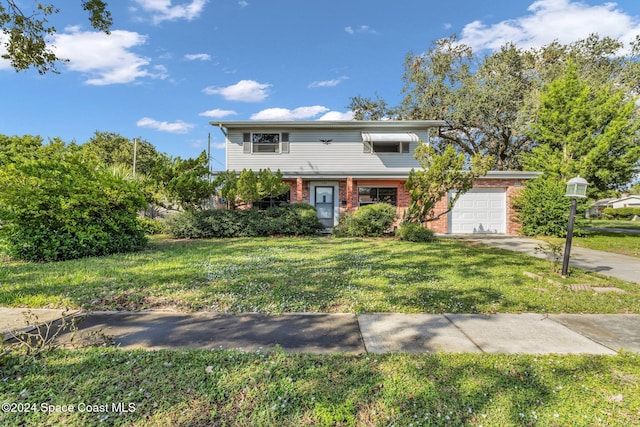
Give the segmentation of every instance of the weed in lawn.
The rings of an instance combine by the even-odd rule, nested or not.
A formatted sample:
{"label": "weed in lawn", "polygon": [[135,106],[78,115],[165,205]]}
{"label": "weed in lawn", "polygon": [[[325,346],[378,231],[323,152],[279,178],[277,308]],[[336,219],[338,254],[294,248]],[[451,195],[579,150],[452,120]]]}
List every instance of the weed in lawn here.
{"label": "weed in lawn", "polygon": [[49,352],[61,346],[61,335],[67,334],[64,346],[77,348],[93,346],[113,346],[115,342],[114,338],[104,333],[102,329],[84,334],[78,332],[78,323],[82,321],[84,317],[76,313],[72,313],[66,308],[57,320],[41,322],[36,314],[29,310],[23,313],[24,321],[26,327],[22,330],[13,330],[9,332],[9,341],[2,341],[3,352],[15,351],[26,354],[29,358],[39,357],[44,353]]}
{"label": "weed in lawn", "polygon": [[561,269],[561,262],[563,255],[563,246],[559,243],[548,242],[548,243],[539,245],[534,249],[535,253],[541,253],[546,256],[548,261],[550,261],[552,266],[551,271],[553,273],[560,273]]}

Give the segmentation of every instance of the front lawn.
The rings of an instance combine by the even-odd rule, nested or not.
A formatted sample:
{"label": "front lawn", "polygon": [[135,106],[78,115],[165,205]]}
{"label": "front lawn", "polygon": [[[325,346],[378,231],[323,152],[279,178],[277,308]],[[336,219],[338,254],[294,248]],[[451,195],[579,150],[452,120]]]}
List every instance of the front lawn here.
{"label": "front lawn", "polygon": [[[143,252],[44,264],[18,262],[7,260],[0,265],[0,306],[29,307],[72,307],[92,310],[174,308],[187,311],[206,310],[229,312],[260,312],[267,313],[300,312],[508,313],[529,312],[552,313],[640,313],[640,286],[578,270],[565,281],[551,271],[551,263],[518,253],[445,239],[426,244],[403,242],[395,239],[265,238],[188,241],[155,237]],[[571,292],[565,284],[584,284],[601,287],[615,286],[626,293],[596,293],[589,291]],[[552,282],[527,277],[524,272],[540,274]]]}
{"label": "front lawn", "polygon": [[[573,236],[572,245],[585,248],[635,257],[640,257],[640,235],[638,234],[611,232],[592,230],[585,230],[583,236]],[[546,237],[541,237],[542,240],[562,245],[564,245],[566,239],[562,238]]]}
{"label": "front lawn", "polygon": [[525,355],[453,354],[320,355],[254,352],[248,353],[225,350],[124,351],[112,348],[94,348],[85,350],[49,352],[42,357],[26,361],[16,353],[0,357],[3,379],[0,383],[0,399],[3,403],[0,424],[27,426],[56,425],[62,426],[115,425],[140,426],[337,426],[600,426],[636,426],[640,417],[640,361],[637,354],[625,353],[616,356],[556,355],[543,356]]}
{"label": "front lawn", "polygon": [[611,220],[592,220],[587,223],[589,227],[606,228],[614,228],[627,229],[640,230],[640,221]]}

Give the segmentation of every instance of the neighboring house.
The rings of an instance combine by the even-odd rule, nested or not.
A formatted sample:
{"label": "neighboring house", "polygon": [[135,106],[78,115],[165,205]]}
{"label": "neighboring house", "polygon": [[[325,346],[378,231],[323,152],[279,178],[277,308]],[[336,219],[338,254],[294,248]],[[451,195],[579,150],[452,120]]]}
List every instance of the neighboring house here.
{"label": "neighboring house", "polygon": [[629,195],[619,198],[607,198],[598,200],[590,205],[586,212],[586,218],[601,218],[605,208],[610,208],[618,209],[616,208],[640,208],[640,195]]}
{"label": "neighboring house", "polygon": [[620,208],[640,208],[640,195],[631,195],[614,200],[610,202],[610,207],[615,209]]}
{"label": "neighboring house", "polygon": [[586,218],[599,218],[603,216],[603,212],[606,208],[610,207],[610,203],[617,199],[611,198],[607,198],[603,199],[600,199],[592,203],[587,209],[585,213]]}
{"label": "neighboring house", "polygon": [[[327,227],[337,226],[340,213],[378,202],[385,202],[396,206],[400,218],[410,203],[410,196],[404,185],[411,169],[420,167],[413,154],[419,141],[428,142],[446,122],[435,120],[420,121],[248,121],[210,122],[220,128],[226,139],[226,169],[238,172],[246,168],[256,171],[262,169],[280,170],[291,187],[290,192],[283,196],[283,201],[310,203],[316,207],[320,221]],[[473,189],[461,197],[451,213],[428,225],[437,233],[493,233],[516,234],[519,228],[511,208],[511,200],[525,180],[536,177],[538,173],[492,171],[475,183]],[[446,208],[446,200],[442,200],[435,208],[441,211]]]}

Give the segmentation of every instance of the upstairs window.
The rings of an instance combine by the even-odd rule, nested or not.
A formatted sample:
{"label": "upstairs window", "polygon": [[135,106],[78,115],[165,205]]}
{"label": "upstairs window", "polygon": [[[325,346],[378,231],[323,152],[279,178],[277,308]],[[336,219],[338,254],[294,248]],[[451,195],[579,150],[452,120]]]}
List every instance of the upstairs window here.
{"label": "upstairs window", "polygon": [[243,145],[245,154],[254,153],[270,153],[274,154],[283,153],[288,153],[289,149],[288,133],[243,133]]}
{"label": "upstairs window", "polygon": [[410,153],[410,142],[377,142],[375,141],[371,143],[372,151],[374,153]]}
{"label": "upstairs window", "polygon": [[252,133],[252,152],[257,153],[279,153],[280,149],[280,133]]}
{"label": "upstairs window", "polygon": [[363,150],[366,153],[390,153],[407,154],[411,152],[411,143],[418,142],[419,138],[415,133],[408,132],[404,133],[380,133],[362,132]]}

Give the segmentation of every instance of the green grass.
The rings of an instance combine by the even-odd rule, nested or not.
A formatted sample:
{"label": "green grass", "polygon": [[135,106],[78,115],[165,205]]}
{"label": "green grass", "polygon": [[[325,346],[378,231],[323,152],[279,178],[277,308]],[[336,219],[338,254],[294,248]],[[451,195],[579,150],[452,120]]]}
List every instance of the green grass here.
{"label": "green grass", "polygon": [[589,227],[612,228],[629,229],[636,230],[640,230],[640,221],[635,221],[613,220],[591,220],[588,224]]}
{"label": "green grass", "polygon": [[[4,403],[19,403],[37,411],[17,413],[0,412],[0,425],[39,426],[43,425],[68,426],[121,425],[134,426],[222,426],[456,426],[460,425],[477,426],[631,426],[640,423],[640,355],[628,353],[612,356],[557,356],[462,354],[315,355],[255,352],[247,353],[225,350],[127,351],[111,348],[95,348],[83,350],[50,352],[35,360],[25,360],[17,352],[1,357],[0,400]],[[72,405],[75,412],[42,412],[43,404],[45,409]],[[113,412],[112,404],[120,404],[133,412]]]}
{"label": "green grass", "polygon": [[[0,306],[29,307],[69,307],[95,310],[173,308],[186,311],[209,310],[228,312],[261,312],[266,313],[303,312],[506,313],[529,312],[556,313],[640,313],[640,286],[576,269],[566,281],[551,272],[551,263],[518,253],[444,239],[433,243],[419,244],[390,239],[279,238],[179,241],[155,237],[146,250],[137,253],[44,264],[16,262],[5,259],[0,266]],[[569,282],[596,286],[615,286],[627,292],[623,294],[614,293],[572,292],[566,287]],[[534,280],[524,275],[525,271],[541,274],[556,283]]]}
{"label": "green grass", "polygon": [[[572,245],[585,248],[635,257],[640,257],[640,235],[636,234],[626,234],[614,232],[594,231],[584,231],[584,236],[574,236],[572,240]],[[542,240],[563,245],[566,239],[562,238],[541,237]]]}

